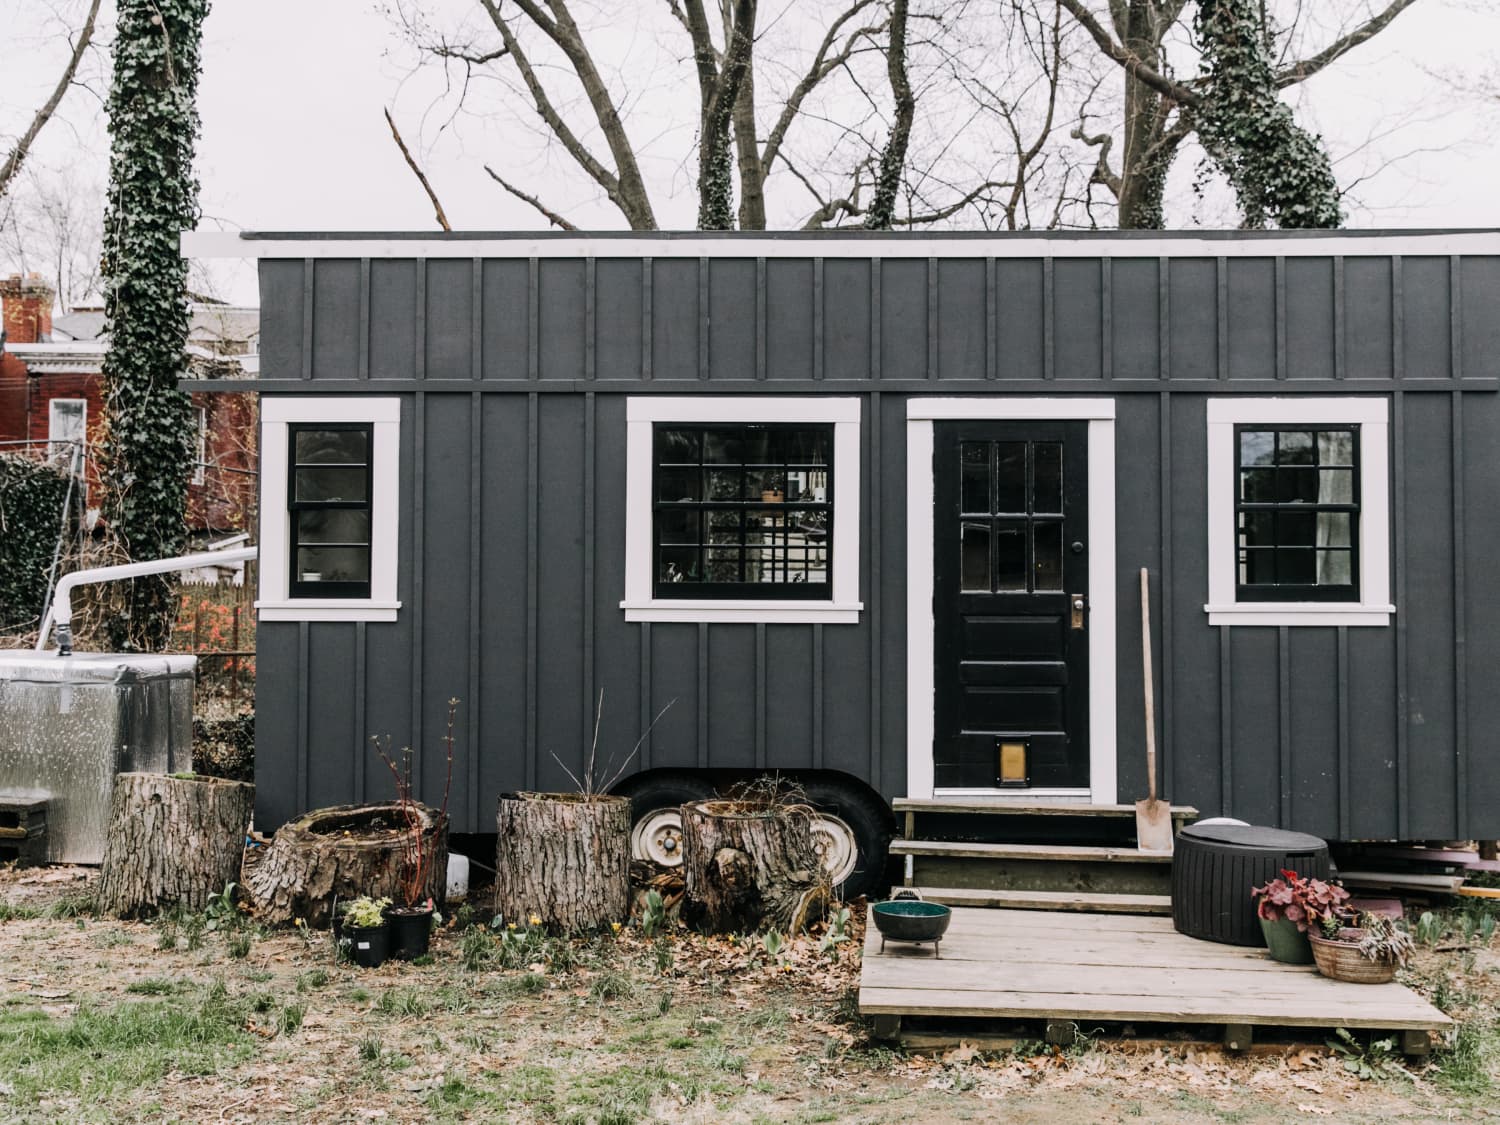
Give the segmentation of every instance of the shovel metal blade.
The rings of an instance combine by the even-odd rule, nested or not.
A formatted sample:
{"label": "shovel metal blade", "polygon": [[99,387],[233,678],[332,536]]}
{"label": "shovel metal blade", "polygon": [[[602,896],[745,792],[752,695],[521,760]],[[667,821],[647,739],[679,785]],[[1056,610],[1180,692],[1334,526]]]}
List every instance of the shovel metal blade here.
{"label": "shovel metal blade", "polygon": [[1148,798],[1135,802],[1137,843],[1140,850],[1149,852],[1170,853],[1174,851],[1174,837],[1170,803],[1162,800]]}

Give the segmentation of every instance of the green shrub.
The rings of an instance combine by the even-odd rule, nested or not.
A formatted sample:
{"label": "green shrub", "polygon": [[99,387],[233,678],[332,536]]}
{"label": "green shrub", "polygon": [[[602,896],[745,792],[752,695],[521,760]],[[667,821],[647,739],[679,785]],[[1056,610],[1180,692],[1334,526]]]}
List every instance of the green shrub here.
{"label": "green shrub", "polygon": [[69,475],[57,467],[12,454],[0,454],[0,629],[28,627],[39,621],[47,591],[48,573],[59,535],[64,529],[61,520],[69,483]]}

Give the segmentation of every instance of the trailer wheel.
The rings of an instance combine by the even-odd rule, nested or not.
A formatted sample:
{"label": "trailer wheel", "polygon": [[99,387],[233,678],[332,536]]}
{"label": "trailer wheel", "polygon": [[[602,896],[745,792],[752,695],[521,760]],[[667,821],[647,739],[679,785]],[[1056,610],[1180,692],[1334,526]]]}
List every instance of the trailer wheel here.
{"label": "trailer wheel", "polygon": [[687,774],[666,773],[647,778],[623,793],[631,799],[632,827],[630,837],[632,858],[653,863],[662,867],[679,867],[682,861],[682,823],[680,808],[683,804],[703,800],[713,795],[713,787],[705,781]]}
{"label": "trailer wheel", "polygon": [[804,783],[804,789],[817,814],[812,826],[816,845],[842,898],[847,900],[875,891],[883,881],[888,843],[891,835],[889,812],[883,803],[856,786],[827,780],[811,780]]}

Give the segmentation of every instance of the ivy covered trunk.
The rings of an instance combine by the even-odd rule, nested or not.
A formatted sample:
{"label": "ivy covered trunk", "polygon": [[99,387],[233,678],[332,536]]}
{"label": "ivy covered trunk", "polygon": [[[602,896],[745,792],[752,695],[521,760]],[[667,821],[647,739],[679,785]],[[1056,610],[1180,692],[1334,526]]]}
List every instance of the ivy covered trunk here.
{"label": "ivy covered trunk", "polygon": [[[131,561],[147,561],[185,553],[186,488],[196,441],[189,399],[176,386],[184,372],[187,331],[186,266],[179,252],[179,234],[197,225],[197,185],[192,168],[198,119],[195,102],[202,26],[209,0],[119,0],[113,76],[108,101],[111,158],[102,268],[111,342],[102,367],[107,420],[101,454],[109,526]],[[121,611],[111,618],[109,644],[122,651],[158,651],[166,646],[175,614],[174,582],[167,576],[148,576],[132,581]]]}

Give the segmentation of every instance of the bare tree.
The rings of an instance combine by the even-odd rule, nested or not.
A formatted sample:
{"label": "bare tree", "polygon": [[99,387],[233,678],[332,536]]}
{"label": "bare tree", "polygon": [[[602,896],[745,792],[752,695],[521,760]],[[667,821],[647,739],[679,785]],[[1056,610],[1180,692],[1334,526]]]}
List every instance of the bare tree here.
{"label": "bare tree", "polygon": [[64,310],[99,297],[104,194],[102,185],[80,163],[54,168],[30,162],[17,180],[16,190],[0,199],[0,262],[7,262],[24,273],[36,272],[47,278]]}
{"label": "bare tree", "polygon": [[0,166],[0,197],[4,197],[25,163],[38,136],[54,115],[74,82],[81,62],[92,38],[101,0],[91,0],[89,9],[77,34],[70,37],[70,51],[57,82],[44,102],[32,115],[29,123],[13,143]]}

